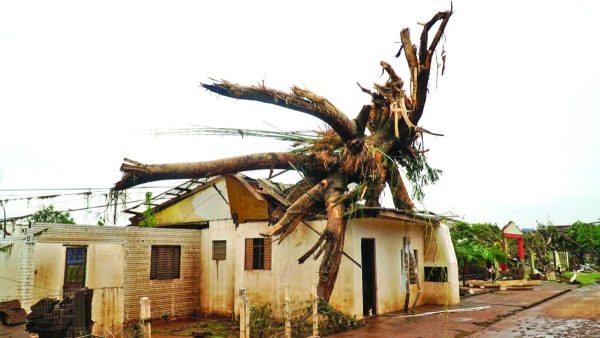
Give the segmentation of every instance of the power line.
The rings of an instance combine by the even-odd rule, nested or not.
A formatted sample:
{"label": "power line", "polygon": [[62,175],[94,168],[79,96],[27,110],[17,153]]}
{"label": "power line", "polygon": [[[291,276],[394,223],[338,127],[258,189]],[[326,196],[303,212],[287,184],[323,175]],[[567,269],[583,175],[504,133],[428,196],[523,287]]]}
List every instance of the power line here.
{"label": "power line", "polygon": [[[113,206],[114,204],[110,203],[108,204],[102,205],[92,206],[81,208],[62,210],[58,210],[56,211],[63,212],[70,212],[86,210],[100,208]],[[10,221],[22,219],[29,217],[33,215],[33,212],[32,214],[22,215],[23,216],[7,217],[5,220]],[[122,202],[116,201],[117,205],[121,204],[138,203],[146,201],[144,200],[136,200],[134,201],[128,201]]]}
{"label": "power line", "polygon": [[25,285],[33,286],[33,287],[47,290],[55,292],[63,292],[61,291],[48,288],[36,285],[32,283],[23,282],[21,281],[15,280],[8,278],[0,276],[1,279],[3,279],[17,283]]}
{"label": "power line", "polygon": [[[91,187],[89,188],[18,188],[0,189],[0,191],[8,191],[12,192],[21,191],[66,191],[99,190],[109,190],[113,187],[97,187],[95,188]],[[145,187],[134,187],[128,188],[128,190],[135,189],[145,189],[166,188],[170,188],[173,186],[147,186]]]}
{"label": "power line", "polygon": [[[53,199],[58,198],[64,196],[70,196],[79,195],[87,197],[97,196],[108,196],[108,191],[97,188],[88,188],[92,190],[82,192],[68,193],[55,194],[45,195],[29,196],[15,195],[0,195],[0,200],[7,202],[11,201],[28,200],[38,200]],[[137,187],[132,189],[141,190],[156,189],[171,188],[171,186],[156,186],[154,187]],[[30,189],[24,189],[20,191],[37,191]],[[47,189],[46,191],[54,191],[54,189]],[[11,189],[6,189],[4,190],[0,189],[0,191],[6,191]],[[12,196],[7,198],[1,196]],[[88,189],[86,188],[76,188],[79,189]],[[44,191],[43,189],[39,191]]]}

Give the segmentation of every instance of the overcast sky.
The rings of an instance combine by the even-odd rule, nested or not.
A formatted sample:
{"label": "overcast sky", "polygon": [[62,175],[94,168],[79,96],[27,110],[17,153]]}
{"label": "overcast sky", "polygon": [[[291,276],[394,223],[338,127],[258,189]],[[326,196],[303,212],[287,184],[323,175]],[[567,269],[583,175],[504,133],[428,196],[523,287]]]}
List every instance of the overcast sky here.
{"label": "overcast sky", "polygon": [[[197,161],[270,150],[285,150],[288,145],[263,139],[186,136],[154,136],[153,129],[200,126],[272,129],[271,125],[283,130],[322,128],[323,124],[315,118],[269,105],[222,98],[198,88],[199,83],[211,77],[247,84],[263,83],[284,90],[295,83],[322,94],[352,118],[369,99],[354,83],[366,86],[385,81],[378,62],[386,59],[407,79],[405,60],[394,58],[401,28],[410,26],[415,42],[420,31],[417,22],[427,21],[436,11],[448,9],[450,1],[362,1],[356,2],[284,1],[1,1],[0,14],[0,199],[49,194],[53,191],[7,191],[17,189],[109,187],[120,178],[119,167],[124,156],[146,163]],[[437,213],[453,213],[471,222],[488,221],[503,225],[512,220],[522,227],[533,227],[538,220],[564,224],[578,220],[591,221],[600,218],[600,117],[598,43],[600,3],[596,1],[454,1],[455,13],[446,29],[446,75],[430,79],[430,93],[421,125],[446,136],[425,139],[431,165],[445,171],[438,184],[427,189],[423,207]],[[6,207],[8,217],[31,212],[47,201],[9,201]],[[85,206],[80,195],[54,201],[60,209]],[[77,215],[78,222],[93,222],[96,215]],[[168,186],[168,182],[156,182],[153,186]]]}

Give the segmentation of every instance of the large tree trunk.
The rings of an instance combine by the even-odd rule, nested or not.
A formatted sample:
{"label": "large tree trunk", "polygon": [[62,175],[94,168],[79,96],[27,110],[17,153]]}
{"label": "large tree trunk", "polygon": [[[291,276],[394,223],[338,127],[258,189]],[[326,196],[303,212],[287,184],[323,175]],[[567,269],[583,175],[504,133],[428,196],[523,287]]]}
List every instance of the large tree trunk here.
{"label": "large tree trunk", "polygon": [[[325,239],[325,244],[321,249],[324,253],[319,272],[319,280],[317,288],[318,296],[324,300],[329,301],[334,288],[342,257],[347,220],[344,217],[345,207],[342,201],[345,187],[343,178],[337,174],[325,191],[324,195],[327,213],[327,224],[323,235]],[[317,253],[317,257],[321,254]]]}
{"label": "large tree trunk", "polygon": [[123,178],[115,184],[114,190],[123,190],[141,184],[159,180],[200,178],[220,175],[237,173],[243,171],[266,169],[293,169],[301,166],[312,171],[325,171],[327,166],[333,165],[332,161],[328,163],[326,158],[311,158],[300,154],[289,152],[274,152],[270,153],[261,153],[239,156],[212,161],[146,165],[139,162],[128,159],[122,164],[121,169],[124,173]]}
{"label": "large tree trunk", "polygon": [[211,84],[201,84],[205,88],[221,95],[239,99],[258,101],[276,105],[308,114],[316,117],[325,122],[334,129],[344,142],[351,142],[356,138],[361,138],[364,134],[364,124],[357,123],[349,118],[326,99],[308,90],[297,87],[292,87],[292,93],[288,93],[260,86],[243,86],[226,81],[223,81]]}

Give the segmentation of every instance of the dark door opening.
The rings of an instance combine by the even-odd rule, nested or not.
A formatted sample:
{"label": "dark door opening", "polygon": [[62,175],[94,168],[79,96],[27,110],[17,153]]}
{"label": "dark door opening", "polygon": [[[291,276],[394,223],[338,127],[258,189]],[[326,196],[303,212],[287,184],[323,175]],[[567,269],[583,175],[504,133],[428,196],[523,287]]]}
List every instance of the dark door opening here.
{"label": "dark door opening", "polygon": [[68,294],[79,290],[85,287],[86,269],[87,251],[87,247],[67,247],[66,250],[63,295],[65,298]]}
{"label": "dark door opening", "polygon": [[375,253],[375,239],[367,239],[363,238],[361,241],[361,257],[363,294],[363,316],[375,315],[377,312],[376,293],[377,286],[376,282]]}

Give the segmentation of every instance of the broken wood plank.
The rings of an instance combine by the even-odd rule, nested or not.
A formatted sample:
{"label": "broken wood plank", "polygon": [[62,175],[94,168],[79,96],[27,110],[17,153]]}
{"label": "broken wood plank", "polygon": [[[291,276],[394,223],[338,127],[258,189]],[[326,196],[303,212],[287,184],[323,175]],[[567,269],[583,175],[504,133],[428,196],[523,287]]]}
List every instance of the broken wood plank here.
{"label": "broken wood plank", "polygon": [[393,316],[398,318],[417,317],[431,315],[445,313],[466,312],[479,311],[481,310],[490,308],[490,306],[482,306],[480,307],[469,308],[459,309],[455,309],[436,311],[428,312],[417,314],[412,314],[408,315],[398,316],[394,314],[383,314],[383,316]]}
{"label": "broken wood plank", "polygon": [[21,304],[19,300],[18,299],[12,300],[0,302],[0,312],[5,312],[9,310],[22,308],[21,307]]}
{"label": "broken wood plank", "polygon": [[27,315],[26,311],[22,308],[18,308],[16,309],[12,309],[4,311],[5,315],[3,318],[2,322],[6,325],[14,325],[26,323],[27,319]]}
{"label": "broken wood plank", "polygon": [[263,192],[272,197],[280,203],[285,207],[289,207],[292,203],[284,197],[282,196],[274,190],[266,180],[262,179],[258,179],[258,183],[259,187],[263,190]]}

